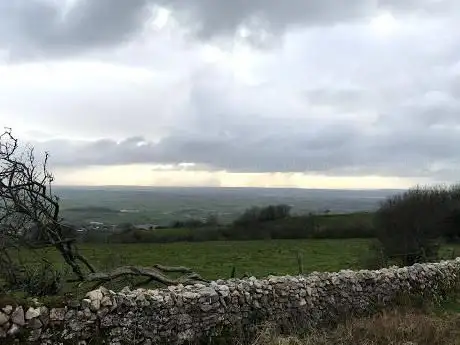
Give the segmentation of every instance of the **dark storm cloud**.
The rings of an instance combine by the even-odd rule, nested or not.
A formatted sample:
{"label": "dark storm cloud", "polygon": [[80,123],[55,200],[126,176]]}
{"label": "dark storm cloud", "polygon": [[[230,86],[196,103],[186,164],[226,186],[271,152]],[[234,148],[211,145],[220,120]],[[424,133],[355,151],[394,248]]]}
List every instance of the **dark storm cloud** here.
{"label": "dark storm cloud", "polygon": [[230,1],[224,0],[78,0],[67,11],[64,5],[67,1],[31,0],[9,0],[0,2],[0,48],[9,52],[11,60],[19,59],[42,58],[76,54],[93,49],[116,45],[130,39],[142,30],[147,20],[152,14],[152,6],[159,5],[171,9],[180,22],[194,32],[199,38],[206,39],[221,36],[233,36],[237,28],[244,24],[253,30],[254,37],[264,30],[276,35],[293,26],[321,26],[369,18],[377,13],[378,9],[388,9],[398,12],[432,16],[454,10],[457,2],[453,0],[430,1],[362,0],[347,1],[337,0],[292,0],[288,2],[273,0]]}

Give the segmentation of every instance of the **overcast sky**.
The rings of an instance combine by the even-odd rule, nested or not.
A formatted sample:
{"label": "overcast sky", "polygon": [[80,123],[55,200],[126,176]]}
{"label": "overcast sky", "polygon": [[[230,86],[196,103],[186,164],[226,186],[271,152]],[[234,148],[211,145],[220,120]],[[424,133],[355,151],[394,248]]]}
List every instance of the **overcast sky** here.
{"label": "overcast sky", "polygon": [[58,184],[104,184],[247,186],[277,186],[363,188],[405,187],[419,183],[458,182],[460,162],[460,0],[248,0],[10,0],[0,2],[0,125],[12,127],[20,139],[50,153]]}

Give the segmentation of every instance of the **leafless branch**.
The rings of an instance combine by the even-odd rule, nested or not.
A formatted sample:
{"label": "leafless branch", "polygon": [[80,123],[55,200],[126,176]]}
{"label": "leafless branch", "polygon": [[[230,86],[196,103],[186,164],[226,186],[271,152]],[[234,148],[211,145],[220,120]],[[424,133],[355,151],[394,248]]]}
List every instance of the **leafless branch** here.
{"label": "leafless branch", "polygon": [[[96,281],[98,285],[104,282],[115,280],[122,277],[131,276],[139,277],[141,276],[149,278],[147,280],[142,282],[141,286],[153,282],[160,283],[165,285],[192,284],[199,282],[207,282],[199,274],[192,272],[189,268],[181,267],[171,267],[156,265],[153,267],[125,266],[117,268],[111,272],[95,273],[88,274],[87,280],[88,282]],[[170,272],[185,273],[178,278],[171,278],[165,275],[166,272]]]}

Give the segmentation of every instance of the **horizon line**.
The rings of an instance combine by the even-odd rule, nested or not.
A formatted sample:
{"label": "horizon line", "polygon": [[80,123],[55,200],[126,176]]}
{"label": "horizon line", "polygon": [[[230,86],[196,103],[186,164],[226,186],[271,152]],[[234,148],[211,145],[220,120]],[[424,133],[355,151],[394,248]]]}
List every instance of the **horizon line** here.
{"label": "horizon line", "polygon": [[251,187],[245,186],[187,186],[173,185],[169,186],[144,185],[76,185],[54,184],[54,187],[63,188],[171,188],[194,189],[202,188],[227,189],[292,189],[315,190],[333,190],[356,191],[372,191],[379,190],[383,191],[388,190],[405,190],[409,188],[340,188],[314,187],[276,186],[271,187],[249,186]]}

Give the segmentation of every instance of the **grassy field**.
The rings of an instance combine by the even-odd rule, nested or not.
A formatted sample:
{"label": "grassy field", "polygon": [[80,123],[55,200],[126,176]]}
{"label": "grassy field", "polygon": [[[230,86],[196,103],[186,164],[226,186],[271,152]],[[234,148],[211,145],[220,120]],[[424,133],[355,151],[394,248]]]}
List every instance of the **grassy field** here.
{"label": "grassy field", "polygon": [[[180,265],[192,268],[206,278],[211,279],[228,278],[234,265],[239,277],[245,273],[257,276],[265,276],[271,274],[298,274],[297,253],[302,254],[304,271],[333,271],[346,268],[358,268],[359,254],[367,249],[368,240],[353,239],[355,240],[284,240],[220,242],[156,244],[133,244],[83,245],[79,246],[80,252],[88,258],[101,269],[109,269],[121,265],[129,264],[147,266],[159,263],[165,265]],[[59,255],[52,250],[48,250],[47,257],[54,262],[59,262]]]}
{"label": "grassy field", "polygon": [[[367,252],[370,241],[365,239],[348,239],[346,240],[281,240],[220,242],[181,243],[161,244],[122,244],[80,245],[80,252],[90,259],[99,269],[104,270],[127,264],[146,266],[157,264],[170,265],[180,265],[190,267],[208,279],[228,278],[234,265],[238,276],[246,274],[262,277],[271,274],[281,275],[298,273],[297,255],[300,253],[303,263],[304,272],[319,271],[336,271],[342,269],[357,269],[362,268],[362,256]],[[56,252],[49,250],[46,255],[51,261],[59,263],[60,257]],[[444,253],[449,256],[451,247],[444,247]]]}

